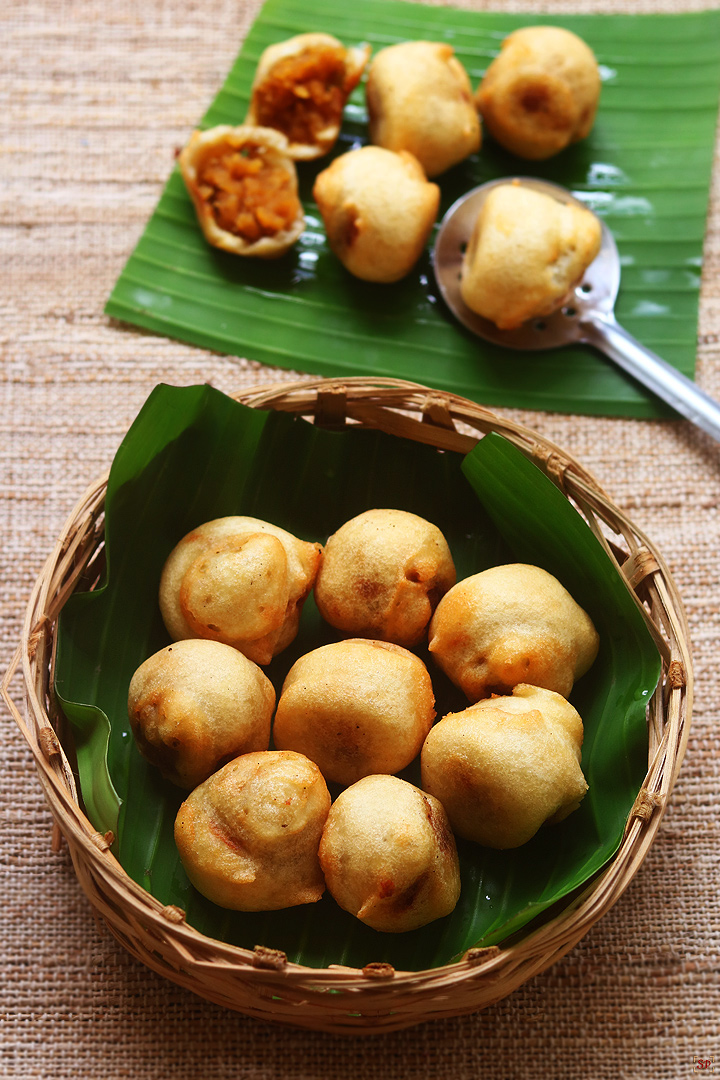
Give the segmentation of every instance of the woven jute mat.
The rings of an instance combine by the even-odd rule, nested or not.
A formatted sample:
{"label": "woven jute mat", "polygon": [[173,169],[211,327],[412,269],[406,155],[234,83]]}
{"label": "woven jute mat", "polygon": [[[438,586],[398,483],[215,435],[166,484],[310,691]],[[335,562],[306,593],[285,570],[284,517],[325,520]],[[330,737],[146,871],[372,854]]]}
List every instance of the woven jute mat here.
{"label": "woven jute mat", "polygon": [[[683,423],[580,418],[530,412],[513,414],[577,456],[664,553],[683,595],[692,630],[697,684],[692,730],[686,760],[657,840],[634,882],[615,907],[565,959],[486,1012],[379,1037],[336,1037],[265,1025],[207,1003],[140,966],[95,920],[64,851],[51,853],[51,819],[27,748],[5,712],[0,743],[2,1017],[0,1075],[13,1078],[172,1080],[319,1078],[448,1078],[680,1078],[711,1058],[720,1073],[720,917],[718,909],[720,718],[720,460],[718,447]],[[117,0],[5,0],[0,9],[1,322],[0,437],[0,659],[5,672],[18,639],[29,590],[73,503],[106,465],[154,384],[211,382],[224,391],[287,378],[289,373],[210,353],[120,326],[102,315],[104,302],[159,196],[174,155],[218,89],[259,6],[258,0]],[[698,381],[720,398],[720,164],[716,160],[701,298]],[[575,11],[636,12],[697,10],[708,5],[668,0],[603,3],[464,2],[465,7],[560,13]]]}

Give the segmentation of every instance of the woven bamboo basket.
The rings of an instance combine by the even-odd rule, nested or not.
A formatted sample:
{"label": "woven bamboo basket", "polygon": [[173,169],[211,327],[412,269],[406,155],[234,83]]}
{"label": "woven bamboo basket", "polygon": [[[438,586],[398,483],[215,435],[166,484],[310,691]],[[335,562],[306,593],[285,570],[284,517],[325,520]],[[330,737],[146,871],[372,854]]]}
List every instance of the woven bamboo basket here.
{"label": "woven bamboo basket", "polygon": [[[546,473],[584,517],[614,563],[643,614],[662,656],[662,677],[648,708],[648,771],[629,816],[620,848],[609,864],[579,894],[551,909],[551,916],[507,946],[470,949],[459,962],[420,972],[401,972],[386,964],[370,964],[361,970],[335,965],[318,970],[289,962],[282,952],[262,947],[243,949],[204,936],[185,923],[184,911],[160,903],[129,878],[111,852],[112,835],[99,835],[82,811],[71,766],[67,728],[53,695],[55,627],[60,610],[75,588],[88,589],[98,582],[102,560],[105,475],[92,485],[74,508],[31,593],[19,647],[2,684],[2,694],[34,756],[39,778],[54,818],[54,845],[66,840],[79,881],[97,914],[124,947],[148,967],[214,1003],[255,1017],[333,1033],[377,1033],[401,1029],[424,1021],[474,1012],[497,1002],[567,953],[624,892],[649,850],[679,770],[688,737],[692,697],[692,677],[687,624],[677,590],[659,552],[572,457],[528,428],[497,416],[468,400],[398,380],[357,378],[274,384],[236,394],[237,400],[254,408],[283,410],[336,428],[355,423],[440,448],[467,453],[486,432],[500,432]],[[11,683],[19,671],[25,683],[26,710],[21,714],[10,695]]]}

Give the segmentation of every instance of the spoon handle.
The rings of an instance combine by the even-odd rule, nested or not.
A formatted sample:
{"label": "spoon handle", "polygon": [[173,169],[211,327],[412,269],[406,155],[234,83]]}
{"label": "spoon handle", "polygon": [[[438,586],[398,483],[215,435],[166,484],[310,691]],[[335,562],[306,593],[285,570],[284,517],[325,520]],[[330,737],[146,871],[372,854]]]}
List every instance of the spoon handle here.
{"label": "spoon handle", "polygon": [[692,381],[656,354],[644,346],[618,324],[612,313],[589,311],[582,318],[582,335],[584,340],[596,347],[675,410],[720,442],[720,404],[704,392]]}

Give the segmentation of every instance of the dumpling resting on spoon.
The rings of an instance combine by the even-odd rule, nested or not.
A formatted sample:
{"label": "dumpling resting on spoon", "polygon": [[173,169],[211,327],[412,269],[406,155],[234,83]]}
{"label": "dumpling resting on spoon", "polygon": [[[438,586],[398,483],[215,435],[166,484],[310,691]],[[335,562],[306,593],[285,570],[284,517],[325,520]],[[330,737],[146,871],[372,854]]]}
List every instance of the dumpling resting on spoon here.
{"label": "dumpling resting on spoon", "polygon": [[[497,246],[504,256],[497,261],[503,268],[502,287],[486,275],[487,309],[482,302],[484,259],[480,258],[481,244],[472,248],[472,272],[467,250],[487,197],[494,188],[520,185],[518,178],[489,181],[467,192],[452,205],[443,218],[434,246],[433,265],[438,288],[451,313],[474,334],[499,346],[522,350],[544,350],[579,342],[593,346],[680,414],[720,442],[720,404],[674,367],[632,336],[616,320],[613,313],[621,278],[620,257],[609,227],[595,218],[595,226],[585,217],[582,232],[601,242],[595,258],[591,257],[596,245],[587,243],[587,267],[567,300],[562,296],[547,321],[542,311],[524,309],[523,274],[532,279],[526,253],[521,255],[523,233],[530,230],[530,223],[508,217],[509,236],[499,238]],[[547,194],[550,200],[573,205],[593,216],[568,190],[550,182],[525,177],[521,185]],[[469,301],[461,295],[462,263],[466,263],[465,287]],[[506,284],[510,290],[508,296],[502,295]],[[508,254],[515,242],[516,248],[511,258]],[[475,296],[479,308],[471,306]],[[511,324],[504,320],[513,313]],[[503,324],[493,321],[493,313]]]}
{"label": "dumpling resting on spoon", "polygon": [[574,203],[566,203],[516,182],[496,186],[489,192],[477,219],[462,264],[460,290],[463,301],[471,310],[494,323],[501,330],[514,329],[529,319],[548,315],[562,306],[600,250],[602,235],[601,223],[592,212]]}

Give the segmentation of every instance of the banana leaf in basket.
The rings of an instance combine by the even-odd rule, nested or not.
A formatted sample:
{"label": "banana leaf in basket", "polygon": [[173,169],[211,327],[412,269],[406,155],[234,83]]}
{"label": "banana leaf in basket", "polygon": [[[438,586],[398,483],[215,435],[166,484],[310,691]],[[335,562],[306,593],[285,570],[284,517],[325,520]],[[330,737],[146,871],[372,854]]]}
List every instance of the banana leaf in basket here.
{"label": "banana leaf in basket", "polygon": [[[473,945],[500,943],[589,879],[614,854],[647,767],[646,705],[660,675],[660,657],[639,611],[587,523],[547,477],[499,434],[486,435],[467,457],[377,431],[350,427],[333,432],[280,412],[251,409],[209,387],[159,387],[154,390],[115,456],[107,491],[105,528],[106,572],[100,588],[71,596],[60,617],[55,688],[73,728],[81,790],[87,814],[97,829],[116,833],[115,853],[128,875],[163,902],[184,908],[190,925],[213,937],[248,947],[261,945],[284,950],[290,960],[316,967],[386,961],[403,970],[426,969],[448,962]],[[225,912],[200,896],[189,884],[173,844],[173,821],[184,794],[162,779],[137,751],[127,720],[127,686],[137,665],[169,641],[157,605],[158,583],[164,560],[175,543],[197,523],[228,514],[247,514],[269,520],[303,538],[322,541],[350,516],[377,505],[411,510],[438,524],[448,539],[460,577],[508,561],[532,562],[555,574],[593,618],[601,637],[600,653],[590,672],[577,683],[571,698],[586,723],[582,763],[590,789],[579,810],[559,825],[544,828],[520,850],[498,852],[460,841],[462,896],[454,913],[419,930],[398,935],[376,933],[346,913],[326,894],[318,904],[265,913]],[[337,637],[319,616],[311,597],[304,607],[298,638],[267,670],[279,693],[285,673],[299,655]],[[467,704],[420,648],[434,681],[438,717]],[[401,775],[419,783],[417,761]]]}

